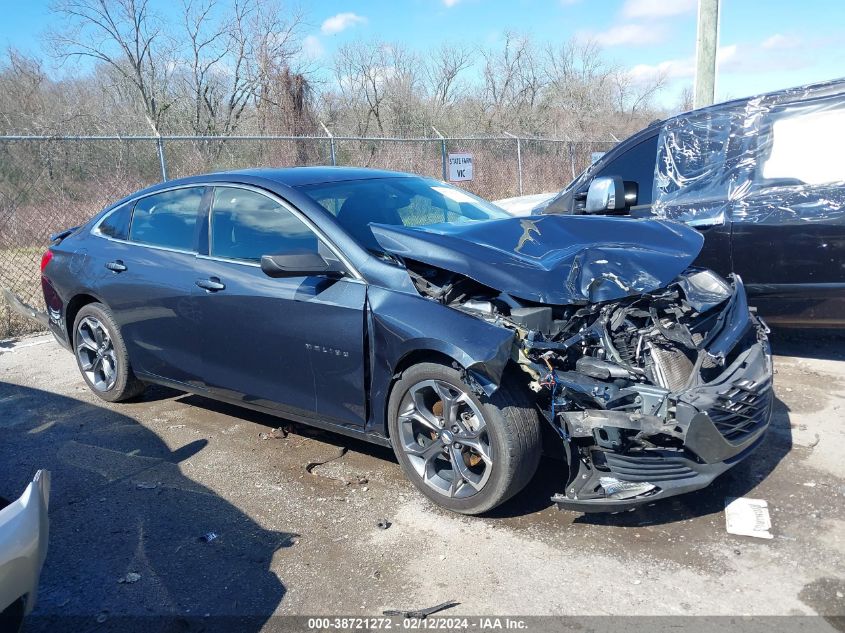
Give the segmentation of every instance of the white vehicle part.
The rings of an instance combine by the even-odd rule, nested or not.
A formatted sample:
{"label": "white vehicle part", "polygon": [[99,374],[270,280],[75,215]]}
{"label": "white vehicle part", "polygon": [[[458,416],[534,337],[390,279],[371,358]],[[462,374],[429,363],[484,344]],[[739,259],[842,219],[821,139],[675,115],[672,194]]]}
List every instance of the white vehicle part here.
{"label": "white vehicle part", "polygon": [[36,601],[40,572],[47,553],[49,527],[48,510],[50,487],[50,472],[45,470],[39,470],[29,485],[18,499],[0,511],[0,613],[20,598],[25,597],[25,615],[32,610]]}

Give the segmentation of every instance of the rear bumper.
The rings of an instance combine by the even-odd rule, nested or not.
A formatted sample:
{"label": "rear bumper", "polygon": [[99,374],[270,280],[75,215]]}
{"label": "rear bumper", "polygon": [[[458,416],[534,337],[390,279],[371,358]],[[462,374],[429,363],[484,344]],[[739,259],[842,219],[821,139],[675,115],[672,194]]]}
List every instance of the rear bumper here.
{"label": "rear bumper", "polygon": [[58,343],[70,351],[72,350],[72,345],[68,338],[68,329],[66,321],[66,304],[48,277],[42,274],[42,288],[45,300],[46,308],[46,316],[48,328],[54,336]]}
{"label": "rear bumper", "polygon": [[40,574],[47,552],[49,528],[48,509],[50,489],[50,473],[45,470],[39,470],[29,485],[18,499],[0,511],[0,613],[23,597],[25,602],[24,614],[29,613],[35,605]]}
{"label": "rear bumper", "polygon": [[[716,379],[677,395],[673,403],[674,412],[670,425],[676,433],[675,442],[664,442],[662,436],[655,431],[654,448],[625,452],[594,445],[591,449],[592,460],[579,460],[571,472],[565,493],[551,497],[559,508],[583,512],[616,512],[707,487],[717,477],[745,459],[762,443],[770,421],[774,397],[772,386],[772,361],[768,342],[762,334],[758,341],[736,357]],[[570,426],[570,433],[587,441],[585,430]],[[610,424],[601,428],[612,433],[614,427]],[[649,433],[643,423],[643,433]]]}

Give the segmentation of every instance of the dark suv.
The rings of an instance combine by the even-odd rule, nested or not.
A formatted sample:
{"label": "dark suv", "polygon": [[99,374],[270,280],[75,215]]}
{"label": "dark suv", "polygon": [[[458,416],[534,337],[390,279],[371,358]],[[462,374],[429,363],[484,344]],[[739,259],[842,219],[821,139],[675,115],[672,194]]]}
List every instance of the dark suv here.
{"label": "dark suv", "polygon": [[733,271],[743,278],[751,300],[767,321],[785,326],[845,327],[845,164],[840,153],[845,141],[845,79],[725,103],[685,113],[653,124],[616,146],[579,176],[540,212],[547,214],[612,214],[675,219],[700,229],[707,238],[697,263],[725,275]]}

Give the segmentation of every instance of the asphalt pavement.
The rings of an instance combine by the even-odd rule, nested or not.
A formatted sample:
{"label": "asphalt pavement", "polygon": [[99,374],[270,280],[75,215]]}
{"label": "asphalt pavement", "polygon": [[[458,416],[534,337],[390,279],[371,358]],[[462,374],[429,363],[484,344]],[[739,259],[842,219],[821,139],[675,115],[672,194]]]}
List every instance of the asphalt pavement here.
{"label": "asphalt pavement", "polygon": [[[51,540],[37,608],[26,630],[61,630],[73,619],[75,630],[103,630],[127,616],[148,618],[147,632],[156,629],[157,616],[171,616],[161,630],[190,630],[195,618],[246,617],[237,630],[271,630],[274,615],[380,615],[384,609],[418,609],[454,600],[448,615],[823,615],[825,626],[842,631],[845,609],[845,336],[774,334],[776,409],[768,438],[755,455],[700,492],[616,515],[586,515],[554,509],[548,498],[563,487],[562,464],[546,458],[526,491],[487,517],[473,518],[449,514],[426,501],[403,477],[390,450],[206,399],[153,386],[136,402],[113,405],[100,400],[86,389],[71,355],[45,335],[0,343],[0,497],[16,498],[39,467],[52,470]],[[772,539],[735,536],[726,532],[724,503],[733,496],[767,500],[772,523]],[[186,629],[171,628],[183,617]]]}

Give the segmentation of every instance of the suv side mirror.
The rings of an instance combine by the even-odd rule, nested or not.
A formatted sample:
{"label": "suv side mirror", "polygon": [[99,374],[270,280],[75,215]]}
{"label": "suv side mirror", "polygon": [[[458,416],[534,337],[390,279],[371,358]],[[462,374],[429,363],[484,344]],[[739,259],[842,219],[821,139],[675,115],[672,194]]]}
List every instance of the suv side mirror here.
{"label": "suv side mirror", "polygon": [[261,257],[261,270],[270,277],[277,278],[316,276],[331,276],[338,277],[343,276],[346,272],[338,262],[328,261],[318,253],[311,251],[294,251],[285,254],[265,255]]}
{"label": "suv side mirror", "polygon": [[598,177],[593,180],[589,186],[586,199],[585,212],[589,214],[598,214],[610,211],[621,211],[626,208],[625,189],[623,180],[619,177]]}

